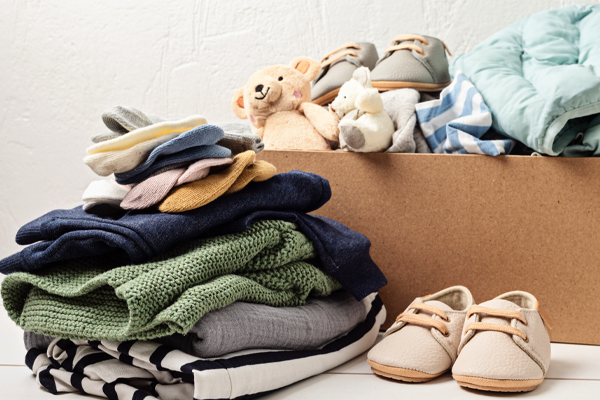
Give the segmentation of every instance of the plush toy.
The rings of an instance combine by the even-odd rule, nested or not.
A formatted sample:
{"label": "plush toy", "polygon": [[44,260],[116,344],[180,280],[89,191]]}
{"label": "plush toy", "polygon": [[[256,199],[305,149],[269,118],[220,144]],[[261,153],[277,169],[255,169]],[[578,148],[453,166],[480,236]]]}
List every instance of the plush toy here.
{"label": "plush toy", "polygon": [[232,109],[238,117],[244,119],[249,118],[252,124],[258,129],[257,133],[263,138],[265,149],[330,150],[333,143],[336,147],[339,139],[338,121],[336,117],[323,108],[311,102],[311,90],[310,83],[319,73],[320,65],[318,61],[305,57],[298,57],[293,60],[289,66],[279,65],[268,67],[253,74],[248,81],[245,87],[237,90],[232,101]]}
{"label": "plush toy", "polygon": [[377,90],[371,86],[370,73],[369,69],[364,66],[355,70],[351,79],[341,86],[338,96],[330,105],[330,110],[340,118],[339,128],[340,132],[339,137],[341,149],[357,152],[379,152],[387,150],[392,145],[392,136],[394,132],[394,125],[388,114],[384,110],[382,99]]}
{"label": "plush toy", "polygon": [[384,92],[380,94],[384,107],[385,112],[389,115],[393,122],[395,127],[392,146],[385,151],[389,153],[432,153],[421,130],[416,113],[415,105],[425,98],[427,102],[431,96],[424,92],[419,92],[411,88],[404,88]]}

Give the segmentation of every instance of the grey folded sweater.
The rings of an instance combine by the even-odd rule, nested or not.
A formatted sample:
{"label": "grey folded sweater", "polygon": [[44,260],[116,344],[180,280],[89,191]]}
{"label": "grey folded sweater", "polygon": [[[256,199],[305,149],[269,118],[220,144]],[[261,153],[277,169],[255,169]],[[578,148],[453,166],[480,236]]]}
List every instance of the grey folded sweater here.
{"label": "grey folded sweater", "polygon": [[[186,335],[177,334],[153,340],[201,358],[216,357],[242,350],[249,349],[305,350],[316,348],[348,332],[365,319],[368,307],[362,301],[358,301],[349,293],[342,290],[324,298],[308,298],[305,305],[296,307],[272,307],[260,304],[237,302],[203,316]],[[54,338],[30,332],[24,332],[24,340],[26,349],[36,348],[44,352]]]}

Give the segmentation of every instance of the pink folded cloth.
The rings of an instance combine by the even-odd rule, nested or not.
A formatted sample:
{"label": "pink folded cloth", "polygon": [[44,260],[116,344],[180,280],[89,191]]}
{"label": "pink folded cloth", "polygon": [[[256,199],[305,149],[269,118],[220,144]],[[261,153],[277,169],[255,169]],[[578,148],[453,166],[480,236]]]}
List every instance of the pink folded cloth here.
{"label": "pink folded cloth", "polygon": [[200,160],[188,166],[187,170],[179,177],[175,186],[178,186],[187,183],[203,179],[210,173],[211,167],[215,167],[231,165],[233,161],[231,158],[212,158],[208,159]]}
{"label": "pink folded cloth", "polygon": [[124,198],[120,205],[121,209],[136,210],[148,208],[160,202],[170,191],[173,187],[205,178],[210,173],[211,167],[216,167],[229,165],[233,162],[231,158],[213,158],[200,160],[190,165],[186,168],[179,168],[170,170],[151,177],[143,181],[131,189]]}

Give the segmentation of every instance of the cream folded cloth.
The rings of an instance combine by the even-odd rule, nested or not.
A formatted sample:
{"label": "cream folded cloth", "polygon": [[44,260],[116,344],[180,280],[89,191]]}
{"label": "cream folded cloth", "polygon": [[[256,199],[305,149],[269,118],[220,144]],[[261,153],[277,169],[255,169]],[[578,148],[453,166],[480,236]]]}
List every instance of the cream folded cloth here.
{"label": "cream folded cloth", "polygon": [[126,196],[130,189],[128,186],[120,185],[113,180],[97,180],[91,182],[83,193],[82,198],[84,203],[83,208],[86,212],[98,205],[104,204],[119,208],[122,201]]}
{"label": "cream folded cloth", "polygon": [[169,121],[164,121],[135,130],[113,139],[104,141],[90,146],[87,150],[87,154],[92,155],[97,153],[128,149],[142,142],[154,139],[161,136],[177,132],[181,133],[207,123],[205,117],[194,115],[181,120]]}

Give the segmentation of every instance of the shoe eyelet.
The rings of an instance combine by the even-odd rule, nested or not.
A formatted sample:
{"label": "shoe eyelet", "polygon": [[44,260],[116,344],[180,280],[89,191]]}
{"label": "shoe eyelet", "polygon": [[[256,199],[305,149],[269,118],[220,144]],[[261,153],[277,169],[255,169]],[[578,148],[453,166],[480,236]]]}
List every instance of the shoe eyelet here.
{"label": "shoe eyelet", "polygon": [[448,317],[445,321],[445,322],[450,323],[451,321],[452,320]]}
{"label": "shoe eyelet", "polygon": [[449,337],[450,336],[450,332],[449,331],[445,334],[443,333],[441,334],[445,337]]}
{"label": "shoe eyelet", "polygon": [[529,339],[526,335],[526,338],[524,340],[525,343],[529,343]]}

